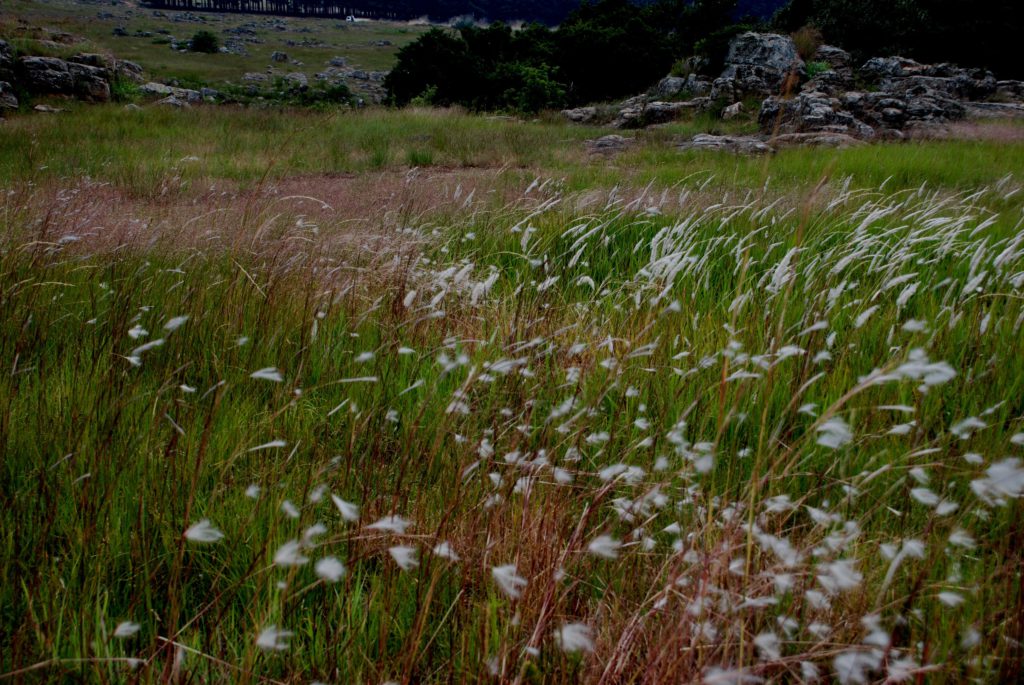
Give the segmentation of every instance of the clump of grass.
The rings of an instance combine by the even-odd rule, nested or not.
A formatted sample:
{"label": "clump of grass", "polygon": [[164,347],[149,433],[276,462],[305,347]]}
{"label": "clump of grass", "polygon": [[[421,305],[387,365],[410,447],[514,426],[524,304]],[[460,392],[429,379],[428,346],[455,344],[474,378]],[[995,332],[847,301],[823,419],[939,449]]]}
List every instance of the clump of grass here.
{"label": "clump of grass", "polygon": [[128,222],[115,234],[90,219],[92,197],[23,187],[6,195],[3,212],[0,422],[3,539],[0,548],[2,672],[97,681],[136,679],[384,681],[725,681],[827,677],[846,683],[926,677],[952,681],[1012,679],[1020,668],[1020,511],[1024,480],[1018,337],[1024,321],[1024,245],[1017,224],[1016,183],[1007,178],[960,193],[919,188],[817,188],[799,203],[735,196],[694,207],[661,191],[574,199],[562,184],[537,178],[510,204],[479,204],[461,185],[444,193],[454,211],[343,221],[315,198],[275,194],[179,220]]}

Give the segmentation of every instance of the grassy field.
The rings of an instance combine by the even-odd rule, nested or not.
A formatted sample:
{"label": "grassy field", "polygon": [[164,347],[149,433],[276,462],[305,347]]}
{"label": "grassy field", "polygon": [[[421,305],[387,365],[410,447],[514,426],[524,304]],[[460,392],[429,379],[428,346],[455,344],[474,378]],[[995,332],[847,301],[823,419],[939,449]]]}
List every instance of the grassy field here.
{"label": "grassy field", "polygon": [[[139,63],[151,78],[218,85],[228,82],[239,83],[247,72],[264,72],[270,65],[282,72],[302,72],[312,79],[314,74],[324,70],[332,58],[342,56],[352,67],[373,71],[389,71],[400,47],[414,40],[427,27],[404,23],[373,21],[350,23],[339,21],[240,14],[192,13],[165,11],[159,16],[152,10],[128,2],[87,3],[70,0],[11,0],[0,7],[0,34],[30,52],[62,56],[84,51],[106,52]],[[171,36],[184,42],[202,29],[216,33],[222,45],[229,39],[257,39],[256,43],[245,43],[246,55],[228,54],[208,55],[173,51],[167,42]],[[39,45],[38,39],[45,38],[48,31],[59,31],[83,38],[87,42],[56,46]],[[274,51],[282,51],[302,65],[272,63],[270,57]],[[226,32],[241,27],[251,28],[254,34],[239,36]],[[113,29],[123,27],[130,35],[122,37],[114,36]],[[137,32],[152,33],[151,37],[139,37]]]}
{"label": "grassy field", "polygon": [[838,151],[795,149],[760,159],[674,151],[670,141],[701,122],[641,133],[631,150],[614,158],[590,155],[583,141],[603,133],[550,121],[522,122],[435,111],[324,114],[204,108],[175,112],[109,106],[9,119],[0,124],[0,369],[0,646],[0,680],[16,682],[507,683],[1011,682],[1021,674],[1024,457],[1024,230],[1024,149],[1015,126],[996,126],[978,140],[872,146]]}

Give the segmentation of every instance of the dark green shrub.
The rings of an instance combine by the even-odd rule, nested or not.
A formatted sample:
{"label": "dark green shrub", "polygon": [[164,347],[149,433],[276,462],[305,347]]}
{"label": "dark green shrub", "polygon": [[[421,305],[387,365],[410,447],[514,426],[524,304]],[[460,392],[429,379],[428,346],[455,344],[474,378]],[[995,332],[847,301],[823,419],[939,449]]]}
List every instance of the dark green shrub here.
{"label": "dark green shrub", "polygon": [[189,49],[194,52],[209,53],[214,53],[218,52],[219,46],[219,42],[217,36],[213,33],[207,30],[202,30],[193,35],[189,45]]}

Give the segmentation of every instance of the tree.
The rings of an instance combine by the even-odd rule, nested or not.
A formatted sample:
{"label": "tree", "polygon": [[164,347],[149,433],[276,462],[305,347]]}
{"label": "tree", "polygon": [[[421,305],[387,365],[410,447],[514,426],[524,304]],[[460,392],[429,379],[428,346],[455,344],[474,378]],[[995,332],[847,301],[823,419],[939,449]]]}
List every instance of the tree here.
{"label": "tree", "polygon": [[219,42],[217,36],[213,33],[207,30],[202,30],[193,35],[189,45],[189,49],[194,52],[209,53],[216,53],[219,48]]}

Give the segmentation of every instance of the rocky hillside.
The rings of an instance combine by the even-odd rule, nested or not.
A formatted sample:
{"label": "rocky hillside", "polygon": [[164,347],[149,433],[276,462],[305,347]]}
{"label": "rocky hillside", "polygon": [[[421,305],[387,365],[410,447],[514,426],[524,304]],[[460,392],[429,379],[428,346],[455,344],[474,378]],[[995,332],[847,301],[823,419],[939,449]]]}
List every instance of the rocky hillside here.
{"label": "rocky hillside", "polygon": [[[934,130],[947,123],[967,118],[1024,117],[1024,81],[1000,80],[988,70],[962,68],[952,64],[926,65],[901,57],[875,57],[856,67],[848,53],[834,46],[821,46],[812,59],[805,63],[788,35],[749,33],[739,35],[730,45],[723,72],[713,79],[695,75],[663,78],[652,92],[625,100],[617,106],[609,126],[616,128],[638,128],[672,121],[690,112],[720,112],[725,119],[740,115],[752,100],[761,102],[757,116],[762,138],[780,142],[812,142],[838,145],[881,139],[897,139]],[[562,112],[568,120],[580,123],[598,123],[603,108],[585,107]]]}

